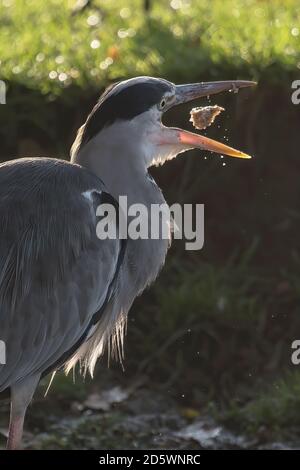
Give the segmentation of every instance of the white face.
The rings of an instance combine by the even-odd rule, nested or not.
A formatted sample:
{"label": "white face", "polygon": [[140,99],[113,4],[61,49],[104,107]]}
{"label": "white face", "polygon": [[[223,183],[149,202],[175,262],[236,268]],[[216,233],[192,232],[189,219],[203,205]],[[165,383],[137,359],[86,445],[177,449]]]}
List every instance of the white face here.
{"label": "white face", "polygon": [[162,117],[164,112],[175,103],[175,87],[174,85],[174,90],[166,93],[162,98],[159,104],[152,107],[147,111],[137,116],[128,123],[129,127],[136,136],[136,145],[139,149],[138,152],[143,157],[146,167],[162,165],[165,162],[174,158],[180,153],[193,147],[189,145],[184,145],[179,141],[177,129],[165,127],[162,123]]}

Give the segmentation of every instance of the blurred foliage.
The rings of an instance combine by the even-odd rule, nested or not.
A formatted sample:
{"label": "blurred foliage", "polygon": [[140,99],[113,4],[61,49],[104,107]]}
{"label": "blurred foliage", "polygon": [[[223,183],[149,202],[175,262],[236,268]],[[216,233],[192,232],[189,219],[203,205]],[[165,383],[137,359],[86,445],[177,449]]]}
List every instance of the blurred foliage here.
{"label": "blurred foliage", "polygon": [[282,431],[287,432],[291,427],[300,425],[300,375],[298,372],[286,375],[284,378],[276,382],[255,401],[250,402],[243,411],[243,415],[247,420],[249,424],[257,429],[261,426],[269,425],[275,435],[282,435]]}
{"label": "blurred foliage", "polygon": [[[291,345],[296,331],[300,330],[300,318],[298,314],[299,261],[295,262],[290,274],[284,272],[272,275],[268,269],[253,265],[253,259],[257,246],[254,242],[243,255],[237,254],[222,265],[203,262],[197,266],[174,257],[169,260],[159,282],[134,307],[129,320],[129,360],[139,372],[148,372],[171,384],[176,382],[176,387],[193,399],[193,387],[200,383],[221,404],[231,399],[238,382],[241,392],[245,385],[252,387],[262,376],[269,377],[290,366]],[[137,313],[141,307],[143,312]]]}
{"label": "blurred foliage", "polygon": [[[180,395],[185,405],[200,408],[210,407],[240,428],[255,433],[266,426],[278,431],[290,425],[300,426],[298,411],[299,373],[285,374],[290,367],[290,345],[300,332],[299,302],[300,288],[299,135],[300,107],[291,104],[291,81],[300,77],[300,11],[297,0],[193,0],[150,1],[146,10],[143,0],[48,0],[0,0],[0,76],[8,85],[7,106],[0,106],[0,157],[49,154],[66,158],[76,130],[102,90],[109,82],[142,74],[164,77],[178,83],[201,80],[258,79],[258,90],[217,97],[226,112],[207,133],[255,156],[252,161],[225,160],[202,152],[179,158],[152,173],[163,189],[168,202],[205,202],[205,247],[200,253],[187,253],[180,242],[174,243],[165,268],[156,284],[135,303],[129,318],[126,366],[130,374],[145,374],[176,396]],[[75,396],[70,390],[71,381],[59,378],[57,392],[59,397],[82,399],[85,389],[81,381]],[[189,105],[166,115],[166,121],[187,128]]]}
{"label": "blurred foliage", "polygon": [[300,400],[300,375],[297,371],[293,373],[287,373],[281,379],[275,380],[258,393],[257,396],[241,407],[233,403],[230,408],[223,417],[224,422],[229,423],[242,432],[254,435],[261,441],[267,441],[281,439],[292,442],[299,438],[300,434],[300,414],[299,410]]}
{"label": "blurred foliage", "polygon": [[197,265],[176,258],[170,259],[159,280],[145,296],[134,305],[129,320],[126,365],[138,375],[145,374],[187,406],[191,406],[202,414],[208,413],[243,435],[247,434],[257,442],[271,442],[278,439],[295,442],[295,436],[300,436],[299,391],[299,371],[291,362],[291,345],[300,330],[299,301],[300,271],[300,258],[296,256],[287,269],[271,273],[270,269],[256,266],[253,262],[258,246],[255,241],[244,254],[237,253],[225,263],[212,265],[204,262]]}
{"label": "blurred foliage", "polygon": [[[300,63],[299,36],[300,13],[297,0],[273,1],[251,0],[194,0],[151,1],[151,11],[144,11],[142,0],[96,0],[88,2],[65,0],[50,0],[46,3],[41,0],[1,0],[0,39],[1,79],[16,82],[52,95],[60,95],[67,86],[98,89],[108,82],[123,77],[142,75],[162,76],[180,81],[236,76],[261,79],[265,77],[272,82],[278,82],[295,72]],[[80,8],[80,4],[87,4],[85,8]]]}

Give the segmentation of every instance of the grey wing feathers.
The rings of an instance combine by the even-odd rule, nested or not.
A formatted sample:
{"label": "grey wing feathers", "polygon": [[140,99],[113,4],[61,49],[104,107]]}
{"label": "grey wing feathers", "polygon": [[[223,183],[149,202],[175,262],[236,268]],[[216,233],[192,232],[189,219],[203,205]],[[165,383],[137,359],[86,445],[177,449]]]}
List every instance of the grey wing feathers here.
{"label": "grey wing feathers", "polygon": [[79,166],[52,159],[22,159],[0,165],[0,339],[6,343],[6,353],[7,363],[0,366],[0,392],[22,378],[37,372],[42,373],[54,364],[83,337],[95,313],[100,309],[105,300],[116,270],[120,249],[119,240],[99,240],[96,235],[96,219],[93,199],[89,200],[81,194],[93,188],[100,203],[103,186],[100,180]]}

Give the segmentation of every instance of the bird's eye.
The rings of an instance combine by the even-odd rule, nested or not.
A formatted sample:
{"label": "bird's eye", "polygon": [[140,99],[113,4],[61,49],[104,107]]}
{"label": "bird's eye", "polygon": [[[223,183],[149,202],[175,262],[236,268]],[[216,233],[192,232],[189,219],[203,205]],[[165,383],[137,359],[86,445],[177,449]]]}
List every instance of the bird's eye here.
{"label": "bird's eye", "polygon": [[160,103],[159,108],[162,109],[165,107],[166,103],[166,99],[164,98],[163,98]]}

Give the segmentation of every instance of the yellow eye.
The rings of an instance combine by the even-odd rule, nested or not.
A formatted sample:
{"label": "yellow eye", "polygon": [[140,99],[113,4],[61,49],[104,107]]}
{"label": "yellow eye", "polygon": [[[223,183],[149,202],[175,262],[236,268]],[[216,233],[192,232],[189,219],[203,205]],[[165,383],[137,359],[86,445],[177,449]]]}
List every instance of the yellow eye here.
{"label": "yellow eye", "polygon": [[163,98],[160,103],[159,108],[162,109],[165,107],[166,103],[166,99],[164,98]]}

